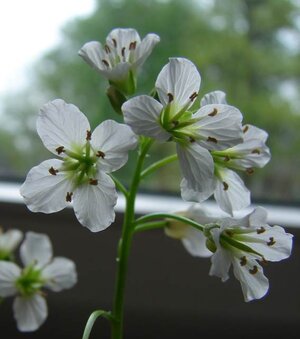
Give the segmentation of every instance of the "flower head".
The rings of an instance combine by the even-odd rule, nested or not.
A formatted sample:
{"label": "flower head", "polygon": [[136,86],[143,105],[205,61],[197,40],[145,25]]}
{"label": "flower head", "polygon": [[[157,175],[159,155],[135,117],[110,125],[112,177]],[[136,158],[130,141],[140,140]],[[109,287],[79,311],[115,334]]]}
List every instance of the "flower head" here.
{"label": "flower head", "polygon": [[9,230],[5,232],[0,228],[0,260],[8,260],[8,261],[12,259],[13,253],[14,251],[20,243],[23,237],[23,233],[20,230],[14,229]]}
{"label": "flower head", "polygon": [[37,330],[46,319],[48,314],[46,301],[42,292],[43,287],[56,292],[73,287],[77,280],[77,276],[74,262],[64,257],[53,257],[52,246],[50,241],[47,235],[32,232],[28,232],[20,248],[20,255],[24,268],[22,269],[14,263],[4,261],[0,261],[0,297],[16,296],[13,305],[14,315],[17,322],[18,329],[25,332]]}
{"label": "flower head", "polygon": [[103,75],[114,85],[125,94],[130,94],[134,93],[136,86],[136,70],[141,66],[151,53],[154,47],[161,39],[155,34],[149,34],[142,40],[136,30],[130,28],[126,29],[122,28],[116,28],[110,32],[106,39],[106,43],[103,45],[99,42],[94,41],[86,43],[79,51],[79,55],[90,65]]}
{"label": "flower head", "polygon": [[31,169],[20,191],[29,209],[34,212],[52,213],[61,210],[73,202],[73,207],[79,222],[94,232],[107,228],[114,220],[115,214],[114,209],[117,199],[117,195],[114,183],[107,173],[117,170],[127,162],[128,156],[128,151],[136,147],[138,139],[128,126],[109,120],[104,121],[91,134],[89,122],[83,113],[75,106],[71,104],[66,104],[62,99],[57,99],[43,106],[40,111],[37,123],[37,131],[44,144],[51,152],[60,157],[60,159],[50,159]]}
{"label": "flower head", "polygon": [[133,98],[124,103],[122,107],[125,122],[132,127],[135,133],[151,137],[161,141],[175,141],[181,170],[185,181],[181,186],[182,196],[186,196],[185,191],[190,189],[200,192],[203,201],[213,193],[214,163],[210,151],[215,150],[222,150],[234,146],[242,141],[242,116],[238,109],[228,105],[216,103],[203,106],[195,112],[191,112],[191,107],[198,95],[201,79],[199,72],[192,62],[183,58],[170,58],[169,64],[165,65],[159,74],[155,85],[159,101],[149,96],[144,95]]}

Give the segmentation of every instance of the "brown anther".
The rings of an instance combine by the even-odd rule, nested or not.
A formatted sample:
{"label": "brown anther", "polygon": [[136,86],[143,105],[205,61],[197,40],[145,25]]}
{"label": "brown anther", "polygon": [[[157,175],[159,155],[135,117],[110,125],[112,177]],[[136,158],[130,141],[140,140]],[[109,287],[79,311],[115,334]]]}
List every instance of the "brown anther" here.
{"label": "brown anther", "polygon": [[223,181],[222,184],[223,182],[223,190],[226,191],[227,191],[229,187],[228,183],[227,183]]}
{"label": "brown anther", "polygon": [[123,57],[125,57],[125,52],[126,48],[124,46],[121,51],[122,58]]}
{"label": "brown anther", "polygon": [[255,264],[252,269],[249,269],[249,273],[254,275],[255,274],[258,272],[258,268]]}
{"label": "brown anther", "polygon": [[192,137],[189,137],[189,141],[192,143],[196,142],[194,141],[196,140]]}
{"label": "brown anther", "polygon": [[109,64],[107,60],[103,59],[102,58],[102,63],[107,67],[109,67]]}
{"label": "brown anther", "polygon": [[97,151],[96,156],[99,157],[104,158],[105,157],[105,153],[101,151]]}
{"label": "brown anther", "polygon": [[252,175],[254,173],[254,169],[252,168],[248,168],[247,170],[246,168],[246,172],[248,175]]}
{"label": "brown anther", "polygon": [[90,186],[91,185],[95,185],[95,187],[98,183],[98,181],[99,180],[95,179],[90,178],[89,181]]}
{"label": "brown anther", "polygon": [[173,127],[174,127],[178,126],[179,122],[180,121],[174,120],[176,121],[172,121],[172,123]]}
{"label": "brown anther", "polygon": [[261,153],[259,149],[254,149],[254,151],[253,149],[251,153],[254,154],[260,154]]}
{"label": "brown anther", "polygon": [[198,95],[197,92],[195,92],[188,98],[192,101],[194,101]]}
{"label": "brown anther", "polygon": [[225,231],[226,235],[230,236],[228,237],[233,237],[234,235],[234,233],[232,231],[228,230]]}
{"label": "brown anther", "polygon": [[274,245],[276,242],[274,239],[274,237],[270,237],[269,240],[269,242],[267,242],[267,245],[270,246]]}
{"label": "brown anther", "polygon": [[86,139],[87,141],[91,140],[91,135],[92,135],[90,130],[87,130],[86,133]]}
{"label": "brown anther", "polygon": [[259,259],[259,263],[266,266],[268,263],[268,261],[263,257],[260,261]]}
{"label": "brown anther", "polygon": [[112,41],[115,48],[117,47],[117,43],[115,39],[113,37]]}
{"label": "brown anther", "polygon": [[71,202],[72,200],[73,192],[67,192],[66,199],[67,202]]}
{"label": "brown anther", "polygon": [[58,170],[57,170],[52,167],[48,170],[51,175],[56,175],[58,172]]}
{"label": "brown anther", "polygon": [[129,46],[129,50],[135,50],[136,48],[136,46],[137,42],[135,41],[133,42],[131,42]]}
{"label": "brown anther", "polygon": [[243,129],[243,133],[245,133],[249,130],[249,126],[247,124]]}
{"label": "brown anther", "polygon": [[60,146],[55,149],[58,154],[60,154],[65,151],[64,146]]}
{"label": "brown anther", "polygon": [[216,115],[218,112],[218,111],[215,107],[212,112],[208,114],[208,115],[212,117]]}
{"label": "brown anther", "polygon": [[174,98],[173,94],[169,93],[167,94],[169,102],[169,103],[173,101],[174,99]]}
{"label": "brown anther", "polygon": [[108,45],[106,43],[104,47],[104,48],[107,54],[109,54],[111,51]]}
{"label": "brown anther", "polygon": [[227,154],[224,158],[224,161],[227,162],[231,160],[231,159]]}
{"label": "brown anther", "polygon": [[217,139],[209,136],[207,139],[207,141],[215,143],[219,142],[217,140]]}
{"label": "brown anther", "polygon": [[263,227],[261,227],[256,230],[257,234],[261,234],[265,232],[267,230]]}
{"label": "brown anther", "polygon": [[244,257],[240,258],[240,264],[241,266],[245,266],[247,263],[247,261],[246,256],[242,256]]}

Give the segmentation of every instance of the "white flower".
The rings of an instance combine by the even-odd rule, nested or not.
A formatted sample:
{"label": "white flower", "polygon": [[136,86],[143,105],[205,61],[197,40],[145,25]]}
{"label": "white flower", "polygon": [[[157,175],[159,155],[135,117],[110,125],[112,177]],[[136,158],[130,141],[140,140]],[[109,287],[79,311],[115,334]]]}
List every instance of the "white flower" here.
{"label": "white flower", "polygon": [[0,297],[16,296],[13,304],[14,316],[17,322],[17,326],[20,331],[27,332],[37,330],[43,323],[46,319],[48,314],[46,301],[41,290],[44,287],[56,292],[73,287],[77,280],[77,276],[74,262],[64,257],[57,257],[53,258],[52,247],[51,243],[47,235],[32,232],[28,232],[25,239],[20,248],[20,255],[24,268],[22,269],[12,262],[0,261]]}
{"label": "white flower", "polygon": [[190,109],[198,94],[201,79],[198,71],[192,62],[183,58],[171,58],[168,64],[164,66],[159,75],[155,85],[159,101],[149,96],[144,95],[133,98],[124,103],[122,107],[125,121],[132,128],[135,133],[151,137],[163,142],[172,140],[176,142],[178,156],[181,169],[184,179],[184,183],[181,187],[183,197],[187,196],[186,191],[191,189],[200,193],[204,200],[214,191],[214,165],[210,150],[222,150],[233,146],[242,141],[241,113],[234,107],[223,104],[213,104],[204,106],[193,114]]}
{"label": "white flower", "polygon": [[104,230],[114,221],[115,215],[114,209],[117,199],[117,195],[114,183],[107,173],[117,170],[127,162],[129,150],[135,148],[137,144],[137,138],[128,126],[109,120],[103,122],[91,134],[89,122],[83,113],[75,106],[71,104],[66,104],[62,99],[57,99],[43,106],[40,111],[37,123],[37,131],[45,146],[53,153],[61,157],[61,159],[50,159],[31,169],[20,191],[29,209],[34,212],[52,213],[62,210],[72,202],[75,213],[80,223],[88,228],[93,232]]}
{"label": "white flower", "polygon": [[10,260],[14,251],[20,243],[23,237],[23,233],[20,230],[14,229],[9,230],[5,232],[0,228],[0,260]]}
{"label": "white flower", "polygon": [[136,29],[117,28],[112,30],[106,38],[106,42],[104,46],[99,42],[94,41],[86,43],[79,51],[79,55],[91,66],[96,69],[99,73],[103,75],[113,84],[126,94],[132,94],[135,90],[135,74],[138,67],[140,67],[149,56],[155,46],[161,39],[155,34],[148,34],[142,41]]}
{"label": "white flower", "polygon": [[241,219],[226,218],[222,220],[219,220],[220,228],[210,228],[211,238],[209,239],[215,243],[216,250],[211,259],[212,263],[210,271],[210,275],[215,275],[225,281],[229,278],[229,270],[232,264],[235,277],[240,281],[245,301],[250,301],[254,299],[260,299],[267,293],[269,286],[268,280],[263,273],[262,265],[268,261],[279,261],[290,257],[292,246],[292,235],[285,232],[283,228],[279,226],[270,227],[267,223],[267,212],[262,208],[258,207],[252,213]]}

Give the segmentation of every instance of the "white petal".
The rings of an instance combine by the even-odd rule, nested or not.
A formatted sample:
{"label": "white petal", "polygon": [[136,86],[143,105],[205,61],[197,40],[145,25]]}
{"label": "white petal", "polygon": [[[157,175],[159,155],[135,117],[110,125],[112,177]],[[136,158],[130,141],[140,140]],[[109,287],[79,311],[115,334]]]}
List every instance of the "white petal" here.
{"label": "white petal", "polygon": [[17,293],[17,289],[15,283],[21,273],[21,269],[15,264],[11,262],[4,261],[0,261],[0,296],[3,297],[7,297],[15,295]]}
{"label": "white petal", "polygon": [[228,252],[220,248],[213,254],[211,258],[211,262],[212,264],[208,275],[220,277],[223,282],[224,282],[229,279],[229,271],[231,264],[231,260],[230,256]]}
{"label": "white petal", "polygon": [[200,192],[195,190],[191,188],[189,188],[189,184],[187,180],[183,178],[180,184],[181,194],[182,199],[186,201],[201,202],[205,201],[206,200],[211,196],[214,191],[215,187],[213,184],[205,190]]}
{"label": "white petal", "polygon": [[4,233],[0,234],[0,251],[9,252],[11,252],[15,250],[20,243],[23,237],[23,233],[20,230],[14,229],[10,230],[9,230]]}
{"label": "white petal", "polygon": [[[57,155],[59,153],[55,150],[59,147],[64,147],[64,149],[71,150],[75,146],[82,146],[85,142],[87,133],[90,129],[89,123],[85,115],[74,105],[65,103],[62,99],[57,99],[45,104],[41,109],[37,121],[37,131],[45,146],[47,148],[53,153]],[[64,152],[59,155],[63,156]]]}
{"label": "white petal", "polygon": [[196,67],[192,62],[187,59],[183,58],[170,58],[168,64],[164,66],[158,76],[155,86],[157,90],[159,98],[164,107],[169,103],[169,98],[168,94],[172,94],[174,98],[174,102],[179,109],[188,104],[189,102],[189,107],[193,102],[189,99],[195,92],[197,95],[200,87],[201,78],[199,73]]}
{"label": "white petal", "polygon": [[244,141],[257,140],[259,140],[265,143],[266,142],[268,137],[268,133],[265,131],[255,126],[248,124],[245,126],[244,127]]}
{"label": "white petal", "polygon": [[142,65],[149,56],[155,46],[160,40],[159,36],[155,34],[151,33],[147,34],[141,42],[142,43],[138,44],[136,49],[135,56],[135,62],[133,63],[133,67],[138,67]]}
{"label": "white petal", "polygon": [[249,214],[249,226],[258,227],[267,224],[267,222],[268,214],[266,209],[262,207],[258,206]]}
{"label": "white petal", "polygon": [[[122,56],[122,50],[124,47],[126,52],[127,50],[128,52],[130,44],[134,42],[140,43],[140,37],[138,33],[135,29],[129,28],[116,28],[111,31],[107,37],[106,42],[111,46],[115,46],[116,43],[116,48],[118,52],[118,55]],[[115,42],[112,41],[115,40]]]}
{"label": "white petal", "polygon": [[200,106],[203,106],[211,104],[227,104],[226,99],[226,94],[222,91],[217,90],[217,91],[210,92],[208,93],[201,99]]}
{"label": "white petal", "polygon": [[[262,298],[268,291],[269,285],[268,279],[264,276],[262,268],[257,262],[256,260],[247,258],[247,265],[241,266],[240,262],[240,258],[233,257],[232,261],[234,270],[234,274],[236,278],[240,281],[245,301],[249,301]],[[257,269],[257,271],[255,274],[251,274],[250,272],[255,266]]]}
{"label": "white petal", "polygon": [[30,210],[34,212],[53,213],[61,210],[70,204],[66,200],[66,196],[68,192],[71,192],[72,188],[71,181],[66,177],[64,173],[59,171],[56,175],[50,174],[49,170],[52,166],[56,170],[61,168],[62,164],[62,161],[55,159],[51,159],[43,162],[39,165],[31,169],[28,174],[24,183],[20,188],[20,192],[24,199],[25,203]]}
{"label": "white petal", "polygon": [[29,297],[16,297],[13,304],[14,316],[17,322],[17,326],[19,331],[24,332],[29,332],[37,330],[44,322],[46,319],[48,314],[47,305],[45,300],[40,294],[36,294]]}
{"label": "white petal", "polygon": [[20,248],[20,256],[24,266],[28,266],[35,263],[37,268],[41,268],[45,265],[49,263],[53,255],[52,246],[51,242],[49,238],[46,234],[41,234],[33,232],[26,232],[25,239]]}
{"label": "white petal", "polygon": [[92,67],[101,73],[102,73],[102,71],[107,69],[107,66],[103,63],[103,59],[104,60],[108,61],[107,58],[105,51],[100,43],[96,41],[92,41],[83,45],[83,47],[79,50],[78,54]]}
{"label": "white petal", "polygon": [[117,195],[114,183],[112,179],[108,175],[103,172],[99,172],[97,177],[98,185],[92,185],[88,184],[79,186],[74,193],[73,205],[75,213],[80,223],[84,226],[90,229],[90,231],[95,232],[102,231],[111,225],[115,218],[114,207],[117,201]]}
{"label": "white petal", "polygon": [[206,105],[200,108],[193,116],[194,119],[200,119],[195,125],[199,138],[195,141],[202,146],[210,150],[219,150],[226,149],[243,141],[242,124],[241,126],[242,116],[239,110],[234,107],[227,105],[214,104],[210,105]]}
{"label": "white petal", "polygon": [[209,152],[205,149],[195,143],[192,143],[185,147],[178,145],[177,143],[177,152],[182,174],[186,181],[186,188],[182,182],[182,188],[183,192],[187,188],[198,192],[207,195],[207,192],[213,192],[213,176],[214,166],[212,158]]}
{"label": "white petal", "polygon": [[117,170],[123,166],[127,162],[128,158],[128,151],[134,149],[137,145],[137,137],[132,131],[130,127],[124,124],[120,124],[112,120],[106,120],[97,127],[94,131],[91,138],[91,144],[95,152],[102,151],[105,155],[103,159],[99,158],[101,170],[105,172],[109,172]]}
{"label": "white petal", "polygon": [[133,130],[136,134],[141,135],[148,136],[161,141],[166,141],[172,136],[162,128],[159,122],[160,116],[163,106],[157,101],[151,97],[144,95],[140,95],[142,96],[135,97],[129,100],[122,105],[122,110],[124,115],[124,119],[125,123],[129,125]]}
{"label": "white petal", "polygon": [[250,192],[245,186],[243,182],[239,176],[235,172],[225,168],[221,170],[221,178],[216,178],[216,188],[214,194],[214,196],[220,208],[228,213],[232,215],[234,211],[240,210],[249,206],[251,202],[250,199]]}
{"label": "white petal", "polygon": [[213,254],[206,246],[206,238],[201,231],[197,230],[196,229],[192,227],[188,227],[186,231],[185,237],[181,240],[184,246],[189,253],[194,256],[201,257],[209,257]]}
{"label": "white petal", "polygon": [[77,281],[77,277],[76,268],[74,262],[66,258],[62,257],[57,257],[42,270],[42,278],[48,281],[43,285],[53,291],[58,292],[64,289],[68,289],[74,286]]}

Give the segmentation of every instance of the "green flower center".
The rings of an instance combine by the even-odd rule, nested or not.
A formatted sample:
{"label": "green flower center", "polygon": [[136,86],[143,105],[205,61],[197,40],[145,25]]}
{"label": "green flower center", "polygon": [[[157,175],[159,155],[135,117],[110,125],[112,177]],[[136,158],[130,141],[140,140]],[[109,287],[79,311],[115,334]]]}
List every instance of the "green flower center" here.
{"label": "green flower center", "polygon": [[36,265],[32,265],[27,267],[26,267],[22,272],[21,276],[17,279],[16,284],[16,286],[18,290],[22,296],[30,296],[34,294],[39,291],[44,284],[46,282],[42,279],[41,275],[41,271],[34,266]]}

